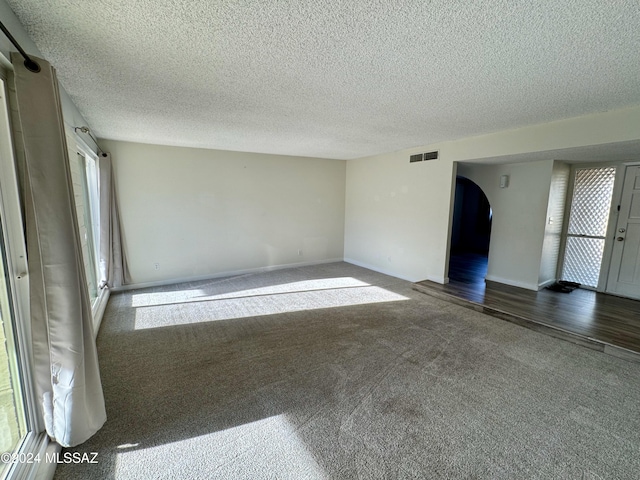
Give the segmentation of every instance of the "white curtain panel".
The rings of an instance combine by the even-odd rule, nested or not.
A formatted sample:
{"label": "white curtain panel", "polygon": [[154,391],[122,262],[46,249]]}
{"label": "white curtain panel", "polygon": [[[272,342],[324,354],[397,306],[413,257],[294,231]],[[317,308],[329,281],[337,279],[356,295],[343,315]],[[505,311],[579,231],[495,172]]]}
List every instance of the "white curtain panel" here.
{"label": "white curtain panel", "polygon": [[120,227],[119,212],[115,188],[115,184],[110,153],[102,153],[99,158],[100,192],[100,273],[100,287],[108,286],[110,288],[119,287],[130,282],[130,276],[126,259]]}
{"label": "white curtain panel", "polygon": [[21,56],[12,53],[17,107],[24,146],[24,205],[29,273],[33,356],[37,397],[49,436],[63,446],[75,446],[85,441],[101,428],[106,420],[106,415],[93,330],[91,309],[83,265],[58,86],[54,69],[43,59],[35,59],[42,69],[38,74],[25,69]]}

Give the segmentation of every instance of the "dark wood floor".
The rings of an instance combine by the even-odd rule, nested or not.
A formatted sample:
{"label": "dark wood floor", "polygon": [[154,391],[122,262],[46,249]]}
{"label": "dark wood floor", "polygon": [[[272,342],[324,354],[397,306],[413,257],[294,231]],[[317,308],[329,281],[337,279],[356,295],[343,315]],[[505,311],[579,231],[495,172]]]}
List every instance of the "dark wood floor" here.
{"label": "dark wood floor", "polygon": [[486,258],[478,255],[467,254],[453,256],[450,265],[450,283],[446,285],[426,281],[416,284],[417,289],[424,292],[459,300],[466,305],[517,323],[523,323],[519,320],[530,321],[581,337],[586,340],[620,347],[640,353],[640,301],[622,298],[582,289],[577,289],[570,293],[560,293],[545,289],[537,292],[492,282],[485,282],[486,268]]}

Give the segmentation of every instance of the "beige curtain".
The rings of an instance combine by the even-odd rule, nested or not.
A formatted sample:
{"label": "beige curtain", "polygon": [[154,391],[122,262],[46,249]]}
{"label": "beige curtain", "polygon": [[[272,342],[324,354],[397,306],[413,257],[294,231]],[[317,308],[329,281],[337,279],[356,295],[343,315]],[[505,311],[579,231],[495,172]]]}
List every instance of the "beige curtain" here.
{"label": "beige curtain", "polygon": [[91,309],[83,265],[58,88],[55,71],[45,60],[35,59],[42,69],[38,74],[25,69],[21,56],[13,54],[12,58],[19,125],[15,125],[21,132],[24,153],[23,186],[30,289],[32,342],[37,397],[49,436],[63,446],[74,446],[87,440],[105,423],[106,416],[95,342],[93,333]]}
{"label": "beige curtain", "polygon": [[130,282],[130,277],[121,235],[119,215],[111,157],[109,153],[104,153],[99,158],[100,186],[100,276],[100,287],[108,286],[110,288],[119,287]]}

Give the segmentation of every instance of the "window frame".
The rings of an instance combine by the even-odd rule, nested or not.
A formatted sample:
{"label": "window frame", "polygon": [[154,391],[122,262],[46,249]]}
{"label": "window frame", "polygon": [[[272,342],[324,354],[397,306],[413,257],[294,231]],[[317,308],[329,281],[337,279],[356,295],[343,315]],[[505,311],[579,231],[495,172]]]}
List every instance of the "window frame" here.
{"label": "window frame", "polygon": [[90,148],[76,132],[67,127],[66,132],[70,162],[74,161],[70,154],[74,153],[83,157],[82,173],[83,188],[87,188],[82,192],[87,194],[87,210],[90,224],[87,230],[91,236],[91,241],[89,242],[92,247],[90,254],[93,269],[95,273],[95,279],[96,297],[91,299],[91,306],[94,319],[96,315],[96,310],[101,300],[103,287],[102,282],[100,264],[100,175],[98,156],[94,150]]}

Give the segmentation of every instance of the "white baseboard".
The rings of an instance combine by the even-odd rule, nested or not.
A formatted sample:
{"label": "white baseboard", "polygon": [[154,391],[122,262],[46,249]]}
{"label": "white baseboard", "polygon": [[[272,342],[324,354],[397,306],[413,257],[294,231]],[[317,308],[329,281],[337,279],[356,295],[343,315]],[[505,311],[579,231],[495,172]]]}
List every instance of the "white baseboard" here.
{"label": "white baseboard", "polygon": [[345,258],[344,262],[348,263],[364,268],[380,273],[404,280],[408,281],[413,282],[414,280],[397,274],[397,273],[387,270],[378,266],[373,265],[353,259],[349,258]]}
{"label": "white baseboard", "polygon": [[557,280],[555,279],[551,280],[550,280],[538,284],[538,290],[541,290],[545,288],[550,285],[554,284]]}
{"label": "white baseboard", "polygon": [[486,280],[504,284],[521,288],[529,290],[538,291],[538,287],[537,283],[533,284],[522,282],[512,280],[487,274],[485,278]]}
{"label": "white baseboard", "polygon": [[437,283],[441,284],[445,284],[449,283],[449,277],[439,276],[427,276],[427,278],[423,280],[428,280]]}
{"label": "white baseboard", "polygon": [[283,269],[332,263],[343,262],[343,258],[332,258],[323,260],[277,265],[230,271],[220,272],[212,274],[198,276],[178,278],[148,282],[134,283],[112,288],[112,292],[116,292],[162,286],[190,282],[208,280],[212,280],[220,278],[256,273],[260,273]]}
{"label": "white baseboard", "polygon": [[378,266],[359,261],[351,258],[345,258],[344,261],[345,262],[368,269],[374,271],[410,282],[414,283],[415,282],[427,280],[442,284],[449,283],[449,277],[439,276],[428,276],[425,278],[415,278],[403,276],[389,270],[382,268]]}

